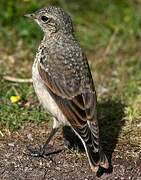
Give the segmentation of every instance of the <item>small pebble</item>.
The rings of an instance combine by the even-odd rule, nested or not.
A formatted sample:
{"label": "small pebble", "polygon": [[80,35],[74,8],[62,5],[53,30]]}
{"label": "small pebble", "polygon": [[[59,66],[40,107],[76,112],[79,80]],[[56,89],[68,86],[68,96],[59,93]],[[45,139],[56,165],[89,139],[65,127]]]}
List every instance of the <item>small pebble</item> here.
{"label": "small pebble", "polygon": [[8,146],[14,147],[16,145],[13,143],[8,143]]}
{"label": "small pebble", "polygon": [[33,141],[32,134],[27,134],[27,138],[32,141]]}
{"label": "small pebble", "polygon": [[59,167],[54,168],[59,171],[62,169]]}
{"label": "small pebble", "polygon": [[43,165],[42,161],[40,161],[39,164],[41,167]]}
{"label": "small pebble", "polygon": [[137,127],[141,128],[141,122],[137,124]]}
{"label": "small pebble", "polygon": [[123,177],[121,177],[121,180],[125,180],[125,178]]}

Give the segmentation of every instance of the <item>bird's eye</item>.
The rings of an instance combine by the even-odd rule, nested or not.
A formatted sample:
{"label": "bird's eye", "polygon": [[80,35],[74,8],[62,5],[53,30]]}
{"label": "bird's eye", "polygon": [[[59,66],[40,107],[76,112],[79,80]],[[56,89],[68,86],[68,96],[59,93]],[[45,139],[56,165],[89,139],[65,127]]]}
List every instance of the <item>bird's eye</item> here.
{"label": "bird's eye", "polygon": [[46,16],[41,16],[41,19],[43,22],[47,22],[49,18]]}

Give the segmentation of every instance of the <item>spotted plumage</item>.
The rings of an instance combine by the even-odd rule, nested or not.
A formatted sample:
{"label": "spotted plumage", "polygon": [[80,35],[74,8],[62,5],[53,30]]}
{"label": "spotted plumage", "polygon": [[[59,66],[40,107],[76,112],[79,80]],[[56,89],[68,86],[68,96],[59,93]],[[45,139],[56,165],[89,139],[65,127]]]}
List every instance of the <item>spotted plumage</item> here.
{"label": "spotted plumage", "polygon": [[[35,20],[40,26],[44,33],[44,37],[38,49],[35,60],[33,66],[32,72],[34,88],[37,95],[41,103],[47,111],[49,111],[53,116],[54,123],[52,132],[43,149],[47,146],[48,143],[55,131],[62,124],[68,124],[73,129],[76,134],[81,140],[85,148],[88,158],[91,167],[93,171],[97,171],[99,165],[108,169],[108,162],[106,157],[102,150],[100,145],[96,106],[97,106],[96,94],[93,81],[87,59],[79,44],[76,39],[74,34],[72,22],[70,16],[66,13],[61,8],[55,7],[47,7],[27,16]],[[43,156],[44,149],[42,153]]]}

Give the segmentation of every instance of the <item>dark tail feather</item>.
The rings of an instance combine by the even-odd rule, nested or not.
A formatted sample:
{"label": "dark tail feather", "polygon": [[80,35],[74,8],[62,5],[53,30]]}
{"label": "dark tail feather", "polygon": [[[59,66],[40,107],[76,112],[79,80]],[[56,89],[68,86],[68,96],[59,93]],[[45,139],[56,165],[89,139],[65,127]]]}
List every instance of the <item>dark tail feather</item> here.
{"label": "dark tail feather", "polygon": [[100,157],[100,164],[99,165],[104,168],[107,169],[109,168],[109,163],[107,158],[104,152],[102,151],[101,150]]}
{"label": "dark tail feather", "polygon": [[98,170],[99,166],[100,166],[107,169],[109,166],[109,164],[106,156],[102,150],[101,145],[100,147],[99,136],[98,127],[96,123],[89,123],[89,125],[87,124],[80,129],[77,127],[76,131],[74,128],[74,130],[79,137],[81,139],[86,151],[91,168],[95,173]]}
{"label": "dark tail feather", "polygon": [[95,148],[96,147],[94,147],[89,144],[85,144],[86,147],[85,147],[87,151],[87,154],[88,158],[91,168],[94,172],[98,172],[97,171],[99,167],[100,166],[104,168],[108,169],[109,165],[109,164],[108,160],[106,156],[100,147],[96,152]]}

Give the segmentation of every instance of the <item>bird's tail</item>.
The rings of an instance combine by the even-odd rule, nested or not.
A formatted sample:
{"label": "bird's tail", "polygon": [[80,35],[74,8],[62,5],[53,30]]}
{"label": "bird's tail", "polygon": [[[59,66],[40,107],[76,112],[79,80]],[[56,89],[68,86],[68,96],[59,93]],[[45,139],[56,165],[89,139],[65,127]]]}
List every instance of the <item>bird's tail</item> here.
{"label": "bird's tail", "polygon": [[108,159],[107,158],[102,149],[100,145],[99,138],[99,134],[98,129],[96,125],[89,123],[91,124],[88,124],[79,131],[78,128],[76,134],[78,135],[82,142],[85,148],[86,152],[92,171],[97,172],[97,171],[99,167],[100,166],[104,168],[108,169],[109,165]]}
{"label": "bird's tail", "polygon": [[89,162],[89,163],[91,167],[92,171],[97,172],[97,171],[99,167],[100,166],[104,168],[108,169],[109,165],[109,164],[108,160],[106,156],[102,150],[100,146],[99,149],[96,153],[95,148],[96,147],[90,146],[90,144],[85,143],[85,147]]}

